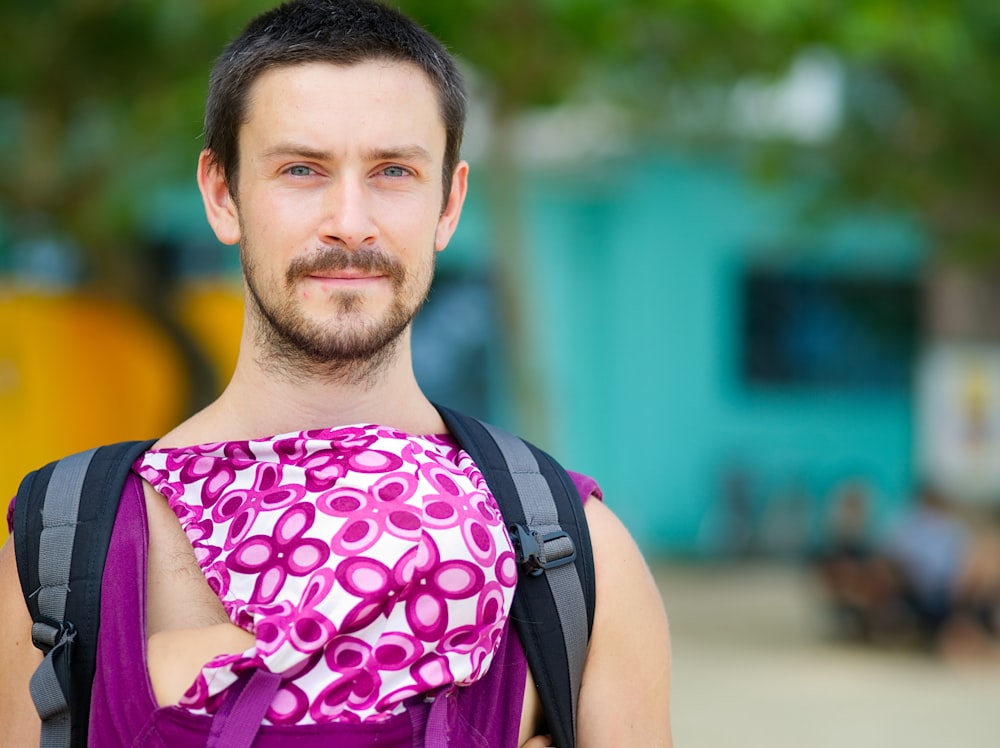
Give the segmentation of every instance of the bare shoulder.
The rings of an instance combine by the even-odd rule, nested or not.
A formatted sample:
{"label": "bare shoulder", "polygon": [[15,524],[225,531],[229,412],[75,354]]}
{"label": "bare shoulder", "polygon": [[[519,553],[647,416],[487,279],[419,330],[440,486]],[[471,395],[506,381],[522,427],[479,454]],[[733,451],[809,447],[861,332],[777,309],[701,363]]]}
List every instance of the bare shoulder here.
{"label": "bare shoulder", "polygon": [[670,643],[666,612],[651,573],[638,547],[624,525],[603,502],[592,499],[585,505],[593,547],[597,593],[594,626],[580,694],[578,729],[580,747],[616,745],[671,746],[669,706],[670,686]]}
{"label": "bare shoulder", "polygon": [[37,745],[39,741],[40,723],[29,693],[28,684],[31,675],[42,659],[41,652],[34,647],[31,640],[31,619],[23,598],[17,573],[13,542],[9,539],[0,549],[0,672],[3,676],[0,680],[0,745]]}

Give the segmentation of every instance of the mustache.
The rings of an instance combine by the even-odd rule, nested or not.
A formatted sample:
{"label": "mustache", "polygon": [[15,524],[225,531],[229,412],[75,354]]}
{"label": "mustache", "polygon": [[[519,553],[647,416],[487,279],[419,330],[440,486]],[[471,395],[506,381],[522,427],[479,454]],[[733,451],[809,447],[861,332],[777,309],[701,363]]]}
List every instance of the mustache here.
{"label": "mustache", "polygon": [[289,284],[302,277],[321,272],[352,270],[386,276],[395,283],[400,284],[405,278],[405,270],[399,261],[374,247],[366,247],[350,250],[335,246],[323,248],[306,256],[297,258],[291,262],[286,273],[286,279]]}

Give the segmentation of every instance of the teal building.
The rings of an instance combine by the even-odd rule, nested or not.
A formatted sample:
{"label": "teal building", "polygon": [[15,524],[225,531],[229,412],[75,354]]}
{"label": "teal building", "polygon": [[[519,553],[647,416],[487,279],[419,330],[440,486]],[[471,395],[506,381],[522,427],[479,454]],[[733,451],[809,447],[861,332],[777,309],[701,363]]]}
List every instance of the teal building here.
{"label": "teal building", "polygon": [[[918,232],[905,222],[858,212],[813,224],[803,220],[803,189],[759,185],[734,163],[667,154],[559,171],[550,169],[527,174],[523,198],[526,253],[522,291],[549,424],[545,447],[570,467],[597,476],[611,505],[648,553],[693,556],[751,552],[802,553],[821,541],[836,497],[847,482],[862,483],[869,496],[873,523],[884,521],[912,492],[915,480],[912,369],[919,344],[920,279],[924,248]],[[440,260],[440,271],[475,273],[491,251],[503,263],[503,247],[492,246],[489,220],[474,178],[470,203],[459,234]],[[510,424],[502,399],[493,397],[491,417]],[[492,372],[503,366],[494,344],[486,359]]]}

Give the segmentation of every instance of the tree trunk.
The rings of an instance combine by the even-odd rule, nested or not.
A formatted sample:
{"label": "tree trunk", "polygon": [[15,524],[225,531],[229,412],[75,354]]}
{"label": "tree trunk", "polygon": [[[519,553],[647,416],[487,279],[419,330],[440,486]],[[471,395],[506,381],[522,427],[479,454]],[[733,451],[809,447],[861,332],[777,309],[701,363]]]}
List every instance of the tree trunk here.
{"label": "tree trunk", "polygon": [[532,265],[527,258],[521,184],[515,138],[514,117],[509,114],[498,114],[486,164],[489,209],[492,222],[493,250],[493,272],[498,295],[512,404],[517,428],[526,438],[540,445],[548,444],[550,433],[546,394],[548,386],[539,357],[540,343],[537,333],[540,326],[529,324],[529,320],[537,320],[540,311],[534,303],[533,290],[537,284]]}

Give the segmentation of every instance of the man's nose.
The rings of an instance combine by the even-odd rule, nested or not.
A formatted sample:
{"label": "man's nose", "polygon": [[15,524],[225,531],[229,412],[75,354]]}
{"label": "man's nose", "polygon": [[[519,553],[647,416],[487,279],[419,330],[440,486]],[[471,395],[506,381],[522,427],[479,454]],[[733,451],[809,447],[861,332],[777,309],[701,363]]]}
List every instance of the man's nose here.
{"label": "man's nose", "polygon": [[373,219],[371,194],[362,178],[343,175],[331,182],[324,196],[323,219],[320,227],[321,239],[328,243],[337,243],[349,249],[354,249],[372,243],[377,236],[377,228]]}

